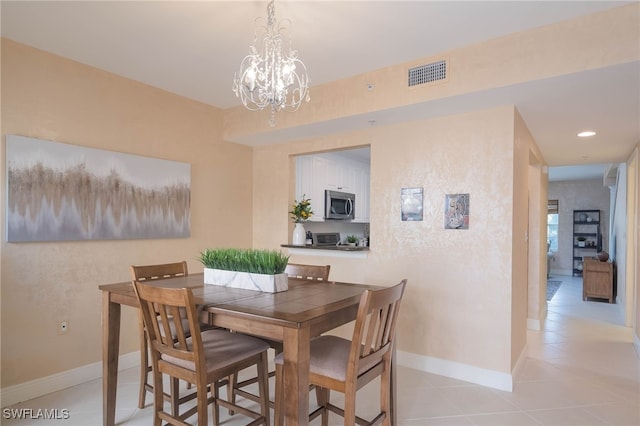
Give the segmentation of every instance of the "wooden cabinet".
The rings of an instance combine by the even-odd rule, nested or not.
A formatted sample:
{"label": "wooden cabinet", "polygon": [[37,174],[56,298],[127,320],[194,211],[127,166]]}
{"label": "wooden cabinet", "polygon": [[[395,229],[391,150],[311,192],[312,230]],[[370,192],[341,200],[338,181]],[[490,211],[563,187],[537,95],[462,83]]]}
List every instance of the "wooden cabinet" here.
{"label": "wooden cabinet", "polygon": [[573,276],[582,276],[584,267],[583,262],[583,257],[594,257],[601,249],[600,220],[600,210],[573,210]]}
{"label": "wooden cabinet", "polygon": [[602,262],[597,259],[591,258],[584,258],[583,265],[583,300],[586,300],[588,297],[606,299],[611,303],[613,302],[614,292],[614,264],[611,262]]}

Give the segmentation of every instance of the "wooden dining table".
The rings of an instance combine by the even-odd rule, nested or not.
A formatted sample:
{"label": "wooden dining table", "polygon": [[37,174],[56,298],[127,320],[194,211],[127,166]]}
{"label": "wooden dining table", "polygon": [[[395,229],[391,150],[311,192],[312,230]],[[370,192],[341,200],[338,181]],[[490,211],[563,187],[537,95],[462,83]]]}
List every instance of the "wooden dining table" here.
{"label": "wooden dining table", "polygon": [[[380,289],[375,286],[336,282],[316,282],[290,278],[288,291],[270,293],[204,284],[203,273],[156,281],[155,285],[177,288],[187,287],[192,288],[195,302],[202,314],[202,320],[210,324],[261,337],[283,341],[286,399],[284,403],[285,425],[307,425],[309,406],[309,361],[310,339],[355,319],[361,294],[367,289]],[[102,293],[103,355],[103,426],[115,426],[116,397],[121,317],[121,305],[139,307],[131,281],[100,285]],[[392,373],[392,403],[391,424],[395,424],[395,375]]]}

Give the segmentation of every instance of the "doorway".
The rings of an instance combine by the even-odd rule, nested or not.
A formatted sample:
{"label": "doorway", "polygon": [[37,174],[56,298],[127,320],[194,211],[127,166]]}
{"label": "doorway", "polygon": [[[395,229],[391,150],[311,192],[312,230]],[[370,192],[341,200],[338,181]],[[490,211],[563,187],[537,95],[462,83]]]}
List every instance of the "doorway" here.
{"label": "doorway", "polygon": [[[621,199],[619,191],[627,191],[618,185],[619,173],[608,164],[599,165],[562,167],[549,167],[548,199],[558,199],[557,249],[550,252],[549,272],[551,276],[562,281],[576,275],[581,283],[580,271],[575,270],[574,248],[576,244],[574,234],[574,210],[598,210],[600,214],[600,231],[602,235],[602,250],[608,252],[619,268],[625,269],[626,248],[619,249],[620,243],[615,236],[625,235],[627,230],[627,212],[626,201]],[[627,309],[625,301],[627,294],[624,275],[618,272],[618,297],[614,301],[616,310],[620,312],[620,317],[625,318]],[[581,296],[577,302],[582,304],[584,310],[592,309],[597,313],[599,302],[596,298],[583,302]],[[623,179],[626,183],[626,173]]]}

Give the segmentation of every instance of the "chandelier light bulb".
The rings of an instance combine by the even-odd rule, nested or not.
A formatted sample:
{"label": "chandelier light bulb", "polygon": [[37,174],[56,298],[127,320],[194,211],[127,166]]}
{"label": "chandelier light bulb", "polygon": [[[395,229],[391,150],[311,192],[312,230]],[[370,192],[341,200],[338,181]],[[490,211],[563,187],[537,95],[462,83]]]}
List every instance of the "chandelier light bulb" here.
{"label": "chandelier light bulb", "polygon": [[256,72],[254,68],[252,66],[247,72],[245,78],[245,87],[248,91],[252,92],[254,90],[255,86],[256,76]]}
{"label": "chandelier light bulb", "polygon": [[290,74],[291,72],[291,68],[288,64],[284,64],[282,71],[283,75],[288,82],[289,80]]}
{"label": "chandelier light bulb", "polygon": [[[297,51],[291,48],[291,41],[288,35],[291,31],[291,20],[285,20],[278,22],[275,18],[275,11],[274,0],[271,0],[267,8],[268,15],[266,25],[258,25],[255,32],[253,44],[249,47],[250,53],[242,60],[239,71],[234,75],[233,91],[247,109],[254,111],[271,107],[271,116],[268,123],[273,127],[276,123],[275,114],[282,110],[292,112],[297,110],[303,102],[310,100],[309,91],[309,79],[305,65],[298,57]],[[255,22],[264,21],[259,18]]]}

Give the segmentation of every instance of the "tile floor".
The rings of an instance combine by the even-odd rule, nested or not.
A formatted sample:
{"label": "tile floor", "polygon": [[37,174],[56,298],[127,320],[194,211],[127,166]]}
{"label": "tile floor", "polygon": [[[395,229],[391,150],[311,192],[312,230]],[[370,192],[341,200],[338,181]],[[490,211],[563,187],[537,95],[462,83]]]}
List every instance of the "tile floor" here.
{"label": "tile floor", "polygon": [[[488,425],[492,426],[559,425],[608,425],[625,426],[640,425],[640,360],[633,347],[631,330],[622,326],[623,321],[617,306],[598,301],[582,302],[581,278],[553,277],[564,282],[549,304],[547,319],[542,332],[528,331],[529,355],[519,376],[513,393],[501,391],[402,367],[398,368],[399,408],[399,424],[408,426],[439,425]],[[10,408],[31,408],[68,409],[70,416],[67,420],[11,420],[0,418],[2,425],[59,425],[98,426],[102,424],[101,403],[101,380],[96,380],[19,404]],[[137,408],[137,369],[122,371],[119,377],[116,420],[121,426],[152,425],[151,397],[143,411]],[[377,382],[362,389],[358,398],[358,413],[365,417],[377,408]],[[223,416],[223,424],[231,426],[246,424],[246,418],[238,415],[230,418]],[[332,415],[330,424],[341,424],[341,418]],[[335,394],[332,398],[339,403],[341,398]]]}

